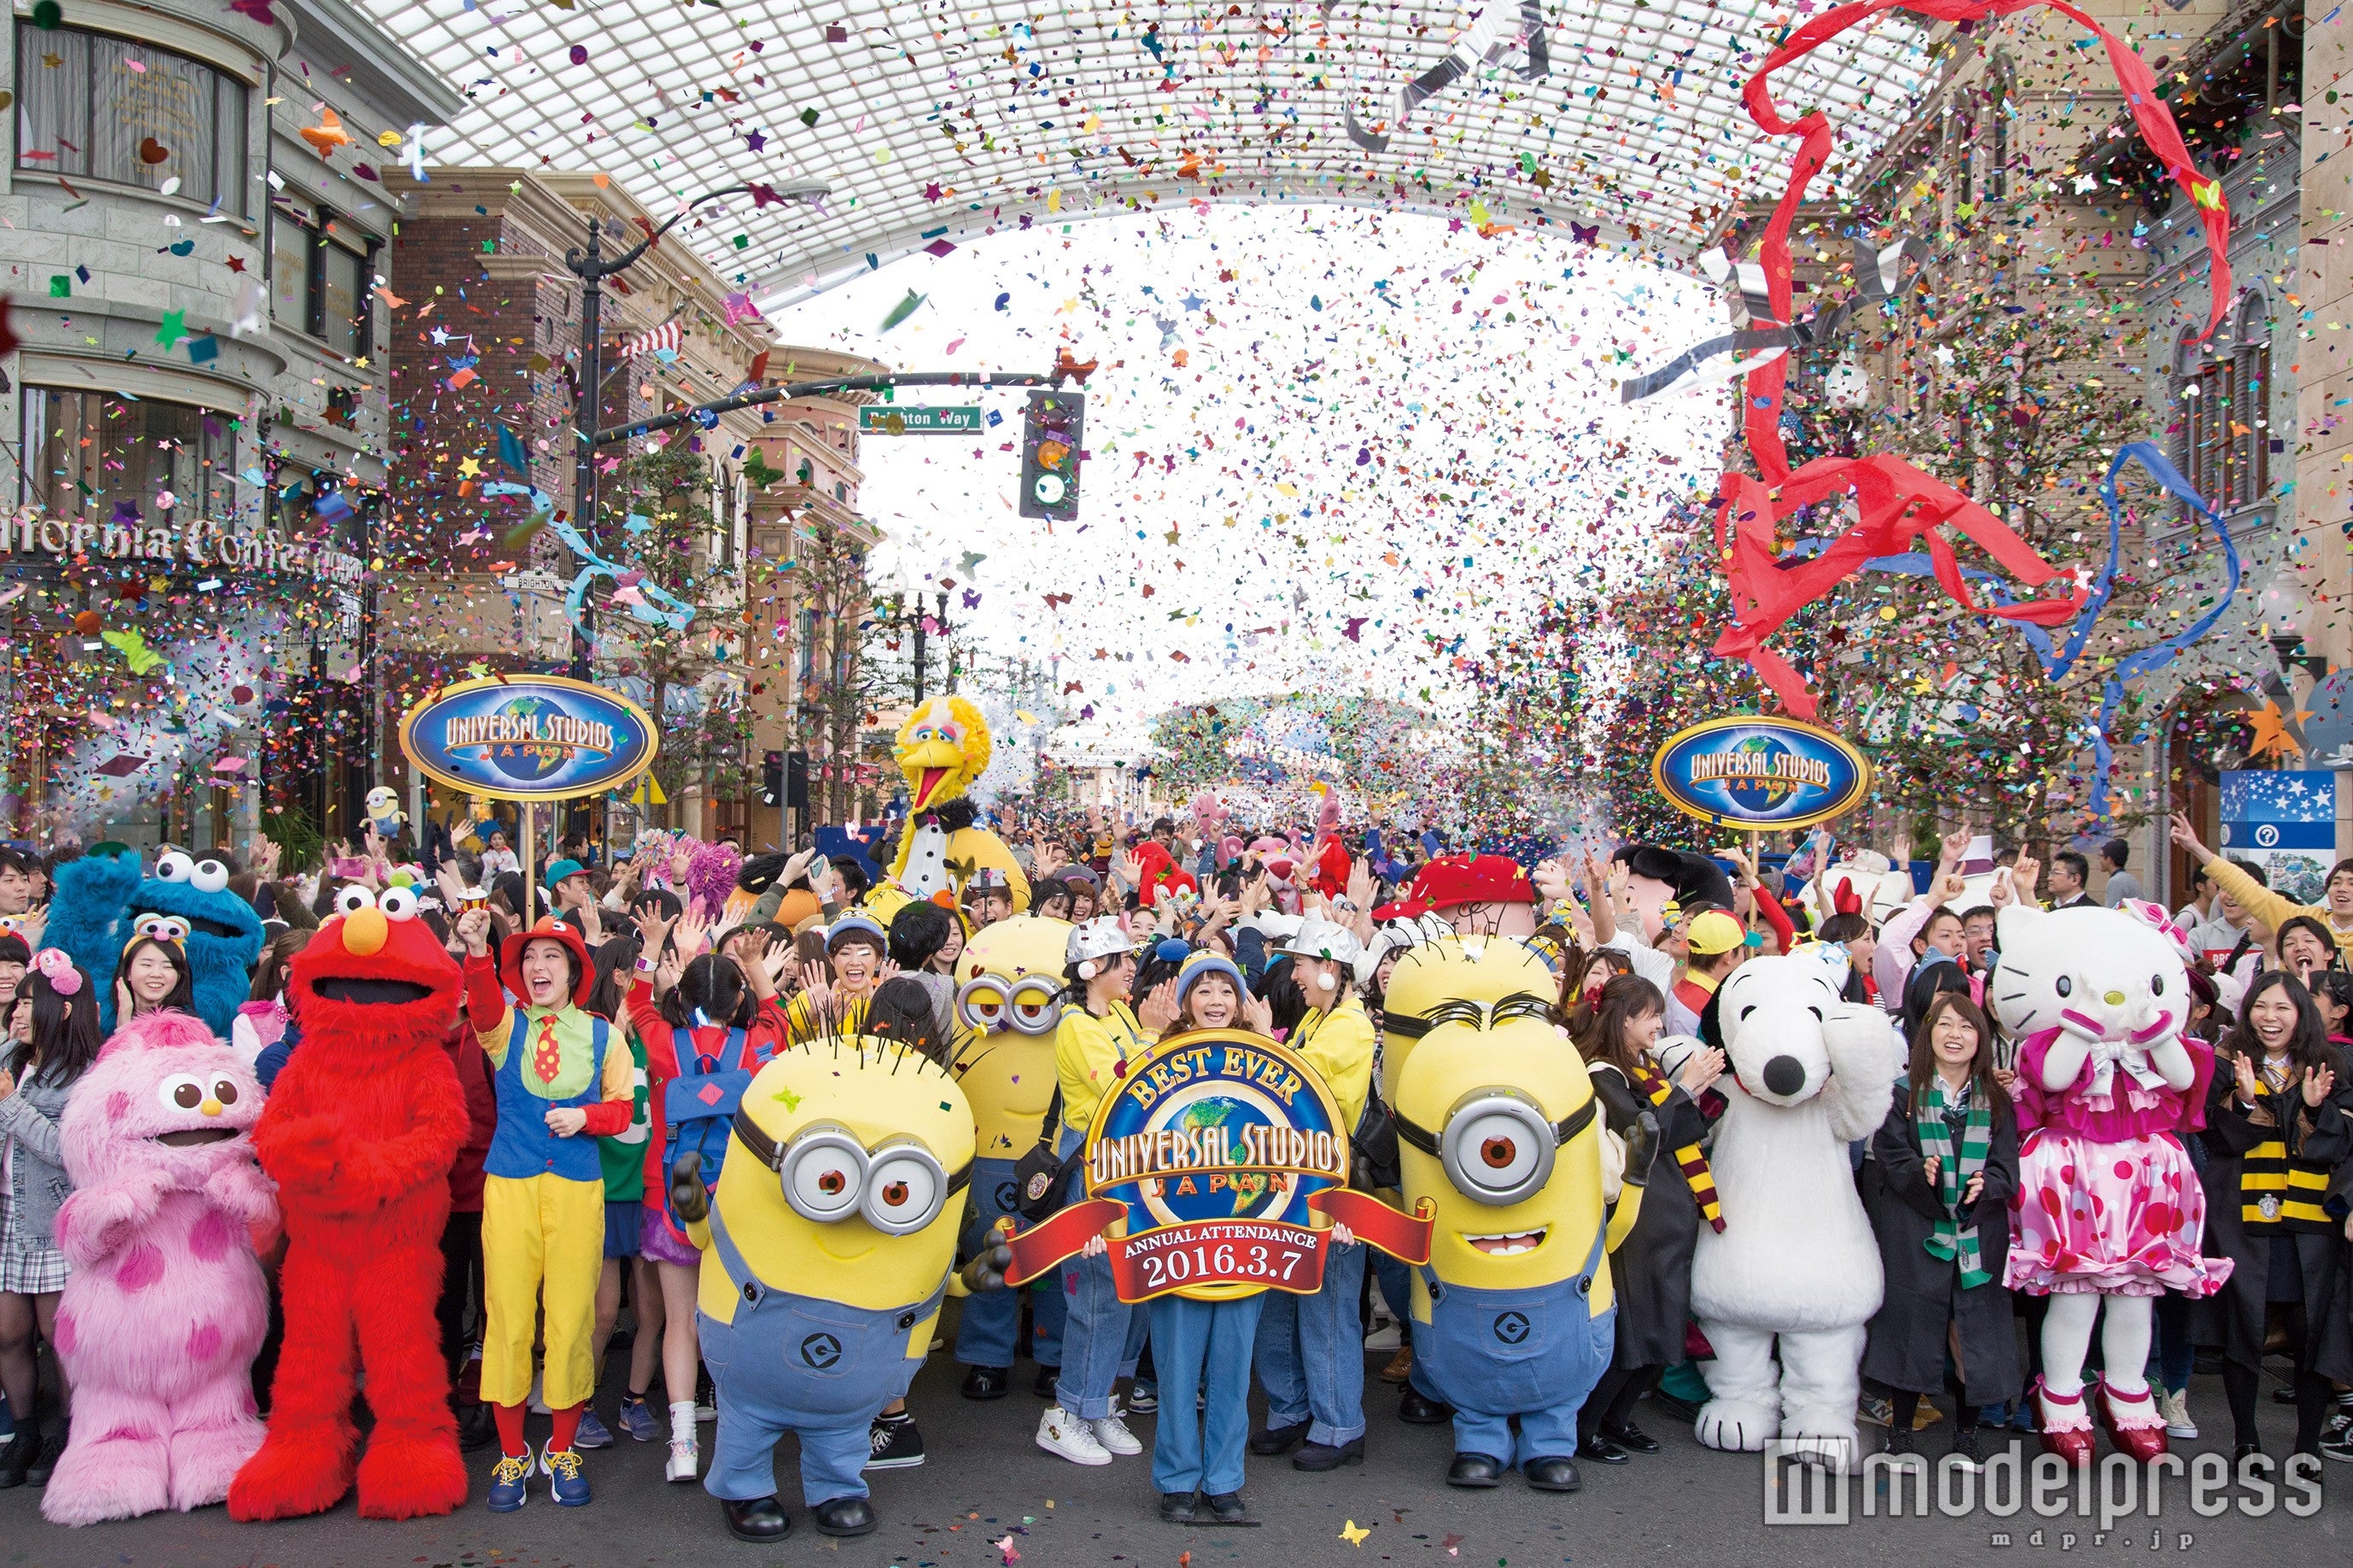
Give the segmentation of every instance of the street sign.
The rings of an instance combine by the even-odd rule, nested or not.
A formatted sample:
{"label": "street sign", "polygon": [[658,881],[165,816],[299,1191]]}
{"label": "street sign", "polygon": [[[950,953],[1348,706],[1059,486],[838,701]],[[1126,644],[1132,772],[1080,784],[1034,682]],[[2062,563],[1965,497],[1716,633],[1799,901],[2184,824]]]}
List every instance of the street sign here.
{"label": "street sign", "polygon": [[977,406],[919,405],[915,406],[869,405],[860,408],[861,432],[894,435],[940,434],[976,434],[982,430],[982,410]]}

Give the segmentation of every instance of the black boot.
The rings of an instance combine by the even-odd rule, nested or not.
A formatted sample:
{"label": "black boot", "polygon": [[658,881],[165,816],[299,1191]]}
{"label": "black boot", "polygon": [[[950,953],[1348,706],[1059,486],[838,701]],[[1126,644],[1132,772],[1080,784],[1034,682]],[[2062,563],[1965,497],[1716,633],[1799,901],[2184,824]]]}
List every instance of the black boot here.
{"label": "black boot", "polygon": [[1402,1392],[1399,1411],[1400,1419],[1409,1424],[1432,1425],[1450,1421],[1453,1415],[1452,1407],[1425,1395],[1409,1384]]}
{"label": "black boot", "polygon": [[1329,1471],[1348,1464],[1364,1463],[1364,1438],[1359,1436],[1340,1447],[1307,1442],[1292,1456],[1294,1468],[1303,1471],[1315,1472]]}
{"label": "black boot", "polygon": [[979,1401],[989,1401],[1005,1397],[1009,1391],[1010,1368],[974,1366],[968,1369],[962,1384],[961,1392],[965,1398]]}
{"label": "black boot", "polygon": [[1554,1492],[1574,1492],[1581,1487],[1581,1479],[1574,1459],[1564,1457],[1540,1457],[1527,1460],[1523,1469],[1527,1483],[1532,1489]]}
{"label": "black boot", "polygon": [[1250,1516],[1242,1494],[1239,1491],[1210,1495],[1206,1498],[1216,1523],[1225,1527],[1257,1528],[1261,1522]]}
{"label": "black boot", "polygon": [[39,1448],[39,1436],[30,1422],[17,1426],[9,1443],[0,1452],[0,1490],[24,1486]]}
{"label": "black boot", "polygon": [[1267,1427],[1249,1438],[1249,1447],[1251,1453],[1264,1457],[1279,1456],[1288,1452],[1303,1440],[1313,1423],[1302,1422],[1293,1425]]}
{"label": "black boot", "polygon": [[860,1497],[840,1497],[812,1506],[810,1512],[819,1532],[829,1536],[847,1537],[864,1535],[876,1529],[877,1518],[868,1500]]}
{"label": "black boot", "polygon": [[1162,1494],[1159,1507],[1160,1518],[1166,1522],[1180,1524],[1191,1524],[1196,1519],[1197,1499],[1194,1493],[1172,1493]]}
{"label": "black boot", "polygon": [[763,1543],[781,1540],[789,1532],[791,1522],[788,1511],[774,1495],[765,1498],[743,1500],[723,1500],[723,1507],[729,1531],[738,1539],[756,1543]]}
{"label": "black boot", "polygon": [[1456,1455],[1447,1478],[1447,1484],[1459,1488],[1484,1489],[1497,1487],[1505,1467],[1502,1460],[1482,1454],[1464,1452]]}
{"label": "black boot", "polygon": [[26,1479],[35,1487],[46,1486],[67,1445],[67,1433],[61,1421],[58,1428],[43,1433],[37,1454],[26,1473]]}

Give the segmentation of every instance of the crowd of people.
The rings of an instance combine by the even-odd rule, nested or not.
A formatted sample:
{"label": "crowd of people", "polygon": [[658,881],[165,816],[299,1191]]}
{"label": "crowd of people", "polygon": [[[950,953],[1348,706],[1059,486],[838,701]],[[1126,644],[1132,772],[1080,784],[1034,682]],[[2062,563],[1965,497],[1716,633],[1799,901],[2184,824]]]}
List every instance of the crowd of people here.
{"label": "crowd of people", "polygon": [[[324,921],[369,907],[414,914],[462,972],[461,1016],[444,1041],[469,1113],[441,1242],[440,1344],[463,1447],[484,1452],[489,1508],[519,1509],[541,1477],[559,1505],[591,1500],[585,1451],[647,1444],[673,1482],[711,1481],[739,1535],[780,1534],[772,1483],[710,1475],[702,1428],[716,1413],[696,1311],[703,1247],[670,1179],[684,1152],[716,1180],[743,1082],[795,1043],[849,1032],[897,1042],[963,1077],[1009,1018],[1051,1042],[1058,1090],[1043,1127],[1012,1126],[976,1091],[977,1149],[997,1180],[972,1182],[963,1255],[990,1247],[1030,1141],[1071,1155],[1110,1086],[1166,1033],[1242,1029],[1288,1044],[1320,1073],[1365,1159],[1379,1147],[1388,982],[1406,953],[1448,937],[1520,941],[1543,959],[1560,1049],[1579,1054],[1611,1133],[1662,1148],[1636,1222],[1611,1253],[1615,1351],[1575,1420],[1575,1459],[1611,1468],[1662,1451],[1641,1423],[1689,1418],[1707,1396],[1689,1284],[1696,1237],[1723,1221],[1709,1158],[1725,1086],[1711,999],[1753,957],[1811,950],[1838,964],[1847,1002],[1879,1006],[1905,1056],[1881,1127],[1851,1152],[1888,1284],[1864,1350],[1862,1415],[1899,1455],[1939,1420],[1960,1463],[1982,1463],[1989,1429],[2039,1430],[2084,1374],[2048,1364],[2046,1319],[2071,1320],[2087,1298],[2013,1265],[2052,1220],[2014,1201],[2031,1187],[2036,1137],[2014,1107],[2035,1091],[1989,998],[2004,909],[2092,902],[2090,860],[2063,848],[2045,864],[1998,841],[1954,836],[1916,894],[1899,868],[1812,832],[1774,870],[1745,854],[1634,844],[1523,866],[1392,828],[1222,821],[1198,812],[1141,822],[1043,809],[997,816],[1011,866],[969,868],[952,896],[918,897],[886,872],[894,845],[761,853],[666,832],[612,847],[569,837],[533,867],[491,824],[339,846],[317,866],[290,867],[273,846],[157,854],[153,876],[241,901],[256,932],[241,999],[204,1021],[244,1059],[265,1095],[301,1051],[306,1021],[288,977]],[[2295,1452],[2353,1461],[2353,862],[2334,868],[2322,905],[2300,908],[2175,822],[2197,882],[2170,923],[2186,937],[2190,1037],[2216,1066],[2175,1117],[2139,1131],[2171,1143],[2204,1220],[2198,1256],[2138,1269],[2151,1329],[2137,1344],[2111,1325],[2100,1373],[2113,1395],[2151,1398],[2168,1435],[2196,1437],[2189,1379],[2202,1358],[2220,1372],[2234,1451],[2253,1456],[2266,1363],[2295,1412]],[[1359,1462],[1378,1416],[1433,1424],[1455,1415],[1414,1371],[1408,1267],[1344,1236],[1318,1290],[1224,1313],[1189,1300],[1130,1309],[1097,1248],[1028,1288],[972,1295],[931,1346],[960,1362],[965,1399],[1036,1396],[1038,1447],[1084,1467],[1145,1453],[1130,1416],[1161,1413],[1150,1470],[1166,1518],[1245,1522],[1242,1450],[1319,1472]],[[242,922],[138,910],[107,974],[51,942],[53,881],[80,849],[0,848],[0,1013],[10,1044],[0,1076],[0,1388],[9,1422],[0,1488],[44,1483],[59,1463],[73,1393],[47,1358],[70,1270],[57,1216],[71,1194],[58,1131],[113,1032],[159,1011],[205,1016],[197,946]],[[920,1411],[892,1398],[812,1510],[831,1534],[872,1528],[860,1474],[923,1465]],[[1048,931],[1053,953],[1033,992],[973,985],[965,949],[1008,921]],[[2121,842],[2105,850],[2109,903],[2140,896]],[[282,1320],[254,1363],[256,1401],[268,1397]],[[1573,1490],[1578,1469],[1546,1460],[1530,1484]],[[1261,1425],[1228,1393],[1254,1382],[1265,1396]],[[1199,1423],[1161,1412],[1166,1398],[1206,1407]],[[1367,1408],[1380,1383],[1400,1388],[1388,1413]],[[1457,1462],[1457,1485],[1495,1483]]]}

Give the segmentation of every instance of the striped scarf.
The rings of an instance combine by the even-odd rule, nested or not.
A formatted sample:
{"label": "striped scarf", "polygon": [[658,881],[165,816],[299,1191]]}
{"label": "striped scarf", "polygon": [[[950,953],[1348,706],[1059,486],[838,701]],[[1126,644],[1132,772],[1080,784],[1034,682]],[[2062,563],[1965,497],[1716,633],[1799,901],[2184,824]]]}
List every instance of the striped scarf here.
{"label": "striped scarf", "polygon": [[[1924,1244],[1928,1254],[1944,1261],[1959,1258],[1961,1284],[1965,1289],[1984,1283],[1992,1277],[1982,1265],[1978,1231],[1975,1221],[1962,1227],[1955,1217],[1969,1177],[1984,1170],[1990,1140],[1990,1114],[1984,1097],[1972,1095],[1966,1081],[1957,1099],[1948,1099],[1941,1078],[1932,1077],[1925,1090],[1915,1098],[1915,1123],[1924,1158],[1935,1157],[1939,1163],[1937,1194],[1946,1211]],[[1957,1157],[1948,1110],[1965,1118]]]}
{"label": "striped scarf", "polygon": [[[1675,1150],[1677,1163],[1699,1205],[1704,1218],[1719,1234],[1725,1229],[1719,1196],[1708,1163],[1696,1142]],[[1663,1106],[1675,1088],[1670,1080],[1640,1063],[1634,1068],[1636,1086],[1647,1096],[1653,1106]]]}

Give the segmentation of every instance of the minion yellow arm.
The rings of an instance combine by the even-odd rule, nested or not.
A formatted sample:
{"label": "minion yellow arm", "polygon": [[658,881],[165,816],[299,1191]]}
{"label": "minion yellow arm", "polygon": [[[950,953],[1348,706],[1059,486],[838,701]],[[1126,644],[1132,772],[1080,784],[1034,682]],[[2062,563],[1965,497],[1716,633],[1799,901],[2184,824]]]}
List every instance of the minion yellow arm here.
{"label": "minion yellow arm", "polygon": [[1604,1252],[1615,1253],[1626,1237],[1638,1221],[1644,1188],[1629,1183],[1621,1190],[1621,1194],[1609,1217],[1605,1229]]}

